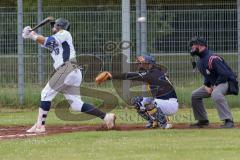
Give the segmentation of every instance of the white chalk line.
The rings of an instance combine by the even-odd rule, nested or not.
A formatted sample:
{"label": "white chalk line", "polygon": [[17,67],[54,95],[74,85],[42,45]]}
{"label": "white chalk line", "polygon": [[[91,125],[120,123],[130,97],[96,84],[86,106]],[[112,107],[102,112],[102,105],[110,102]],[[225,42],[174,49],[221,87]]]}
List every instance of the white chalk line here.
{"label": "white chalk line", "polygon": [[0,139],[11,138],[19,138],[24,137],[35,136],[38,134],[34,133],[28,133],[26,134],[20,134],[8,135],[0,136]]}

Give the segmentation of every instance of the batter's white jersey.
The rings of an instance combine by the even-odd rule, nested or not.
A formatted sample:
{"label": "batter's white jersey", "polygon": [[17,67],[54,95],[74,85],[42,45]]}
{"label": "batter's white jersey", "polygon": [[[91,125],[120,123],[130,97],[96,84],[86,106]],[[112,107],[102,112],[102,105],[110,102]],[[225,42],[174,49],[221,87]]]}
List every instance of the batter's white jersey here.
{"label": "batter's white jersey", "polygon": [[52,101],[59,92],[62,92],[70,104],[72,109],[76,111],[81,111],[82,106],[84,102],[81,100],[80,91],[80,87],[82,80],[82,74],[80,69],[76,67],[73,67],[73,64],[68,61],[76,58],[76,55],[72,40],[72,36],[71,36],[70,32],[69,32],[65,30],[62,30],[51,36],[47,37],[46,36],[45,42],[43,47],[50,49],[52,58],[53,58],[54,63],[53,65],[56,70],[55,74],[53,75],[47,84],[44,88],[41,93],[41,101]]}
{"label": "batter's white jersey", "polygon": [[55,69],[56,69],[61,66],[64,62],[71,60],[69,59],[73,59],[77,56],[76,55],[72,40],[72,36],[71,36],[70,32],[69,32],[65,30],[60,30],[60,31],[53,35],[46,38],[45,40],[44,47],[50,49],[52,58],[53,58],[54,63],[53,65]]}

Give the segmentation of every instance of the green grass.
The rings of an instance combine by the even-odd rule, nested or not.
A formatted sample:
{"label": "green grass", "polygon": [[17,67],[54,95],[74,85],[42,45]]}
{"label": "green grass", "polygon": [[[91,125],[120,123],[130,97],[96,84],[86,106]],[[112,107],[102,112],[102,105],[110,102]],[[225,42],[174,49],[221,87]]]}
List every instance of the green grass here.
{"label": "green grass", "polygon": [[[37,109],[30,110],[28,109],[17,109],[1,108],[0,111],[0,125],[6,125],[4,126],[15,125],[29,125],[34,123],[36,119],[38,111]],[[142,118],[138,116],[134,109],[130,109],[126,108],[124,109],[116,109],[111,112],[114,112],[117,116],[117,123],[128,124],[145,123],[145,122]],[[48,125],[59,124],[98,124],[102,122],[100,119],[96,118],[92,119],[93,120],[77,121],[67,121],[59,119],[56,115],[54,109],[51,109],[48,115],[47,122]],[[186,109],[179,109],[179,110],[176,115],[170,117],[171,121],[175,123],[190,123],[195,121],[194,118],[192,111],[188,108],[184,108]],[[218,117],[216,109],[208,109],[208,116],[210,121],[212,122],[216,122],[220,123],[219,117]],[[234,121],[239,122],[240,122],[240,108],[235,108],[237,109],[232,109],[233,117],[234,117]],[[81,116],[81,112],[79,116]]]}
{"label": "green grass", "polygon": [[[215,159],[234,160],[238,160],[240,155],[240,129],[227,129],[223,130],[219,129],[179,130],[181,129],[165,130],[156,129],[154,130],[121,132],[117,131],[107,131],[85,132],[68,133],[43,137],[35,137],[26,139],[8,140],[0,141],[0,150],[1,160],[16,160],[31,159],[38,160],[45,159],[62,160],[69,159],[74,160],[85,159],[111,160],[115,159],[118,160],[127,159],[131,160],[138,159],[149,159],[153,160],[157,159],[180,160],[210,160]],[[19,109],[14,110],[7,108],[0,108],[0,119],[1,125],[14,125],[33,124],[36,118],[37,111],[26,109],[25,110]],[[145,123],[140,119],[138,119],[134,110],[126,109],[117,109],[113,111],[117,114],[118,119],[117,123]],[[102,122],[97,119],[81,122],[68,122],[60,120],[56,117],[53,109],[49,115],[47,121],[47,125],[60,124],[83,124],[98,124]],[[194,121],[191,110],[189,109],[181,109],[174,118],[172,118],[175,123],[185,122],[189,123]],[[208,109],[210,122],[219,122],[216,110],[214,109]],[[235,121],[240,121],[240,109],[234,109],[233,112]],[[186,118],[180,118],[176,119],[176,116],[188,117]]]}
{"label": "green grass", "polygon": [[[27,85],[25,88],[25,95],[24,104],[23,106],[19,106],[18,96],[18,92],[16,87],[15,86],[11,87],[0,87],[0,107],[17,108],[37,108],[39,104],[41,90],[42,88],[36,85]],[[190,85],[189,87],[175,87],[180,105],[180,107],[185,107],[190,105],[190,99],[192,91],[198,88],[200,85],[198,87],[194,85],[194,86]],[[229,104],[232,108],[238,108],[240,105],[240,100],[239,95],[237,96],[226,96]],[[90,88],[99,90],[100,89],[114,95],[118,95],[117,94],[112,87],[111,89],[111,83],[109,83],[105,86],[100,88],[94,88],[97,86],[90,84]],[[84,92],[82,92],[83,100],[89,103],[94,103],[92,104],[97,105],[101,103],[102,101],[93,97],[93,98],[86,97],[84,96]],[[214,104],[210,98],[209,99],[205,99],[206,107],[209,108],[214,108]],[[53,105],[61,101],[64,97],[60,94],[54,99],[53,104]],[[117,96],[120,105],[125,105],[119,96]],[[93,91],[89,91],[90,93]]]}
{"label": "green grass", "polygon": [[[34,123],[36,119],[38,111],[37,109],[31,109],[33,110],[25,109],[18,109],[0,108],[0,125],[7,125],[5,126],[14,125],[29,125]],[[133,124],[138,123],[146,123],[143,119],[138,116],[134,109],[130,109],[126,108],[124,109],[116,109],[111,112],[114,112],[117,116],[117,123]],[[102,122],[100,119],[96,118],[91,120],[83,121],[65,121],[60,119],[56,116],[55,111],[53,108],[49,113],[48,115],[47,122],[48,125],[59,124],[98,124]],[[177,113],[176,115],[170,117],[171,121],[175,123],[187,123],[194,122],[194,117],[192,113],[191,109],[187,108],[183,109],[180,109]],[[208,113],[209,119],[212,122],[220,122],[217,113],[216,109],[208,109]],[[240,122],[240,108],[236,108],[232,110],[234,121],[239,122]]]}
{"label": "green grass", "polygon": [[162,130],[157,130],[122,132],[113,131],[103,132],[85,132],[65,134],[39,138],[35,138],[20,140],[14,140],[1,142],[0,148],[1,160],[13,160],[32,159],[37,160],[44,159],[63,160],[67,159],[76,160],[80,159],[85,160],[89,159],[94,160],[96,159],[101,160],[123,160],[121,159],[135,160],[143,159],[150,160],[160,159],[177,160],[210,160],[214,159],[231,160],[238,160],[240,155],[240,139],[239,141],[240,130],[233,129],[229,130],[219,130],[172,130],[168,131]]}

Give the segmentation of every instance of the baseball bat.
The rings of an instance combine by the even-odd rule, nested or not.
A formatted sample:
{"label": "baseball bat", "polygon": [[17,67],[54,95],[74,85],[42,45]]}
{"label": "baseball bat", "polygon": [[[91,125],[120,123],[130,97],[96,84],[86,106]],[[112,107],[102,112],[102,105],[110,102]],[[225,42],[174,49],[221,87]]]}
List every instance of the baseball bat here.
{"label": "baseball bat", "polygon": [[33,31],[39,28],[40,27],[41,27],[54,20],[54,17],[50,16],[48,17],[43,20],[37,25],[33,27],[31,31]]}

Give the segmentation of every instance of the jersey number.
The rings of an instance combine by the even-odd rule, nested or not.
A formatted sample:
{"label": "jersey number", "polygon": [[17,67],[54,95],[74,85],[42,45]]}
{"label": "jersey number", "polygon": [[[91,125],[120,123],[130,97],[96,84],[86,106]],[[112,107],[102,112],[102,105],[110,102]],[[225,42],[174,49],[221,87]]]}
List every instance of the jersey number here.
{"label": "jersey number", "polygon": [[53,48],[53,50],[56,56],[57,55],[59,54],[59,48]]}

